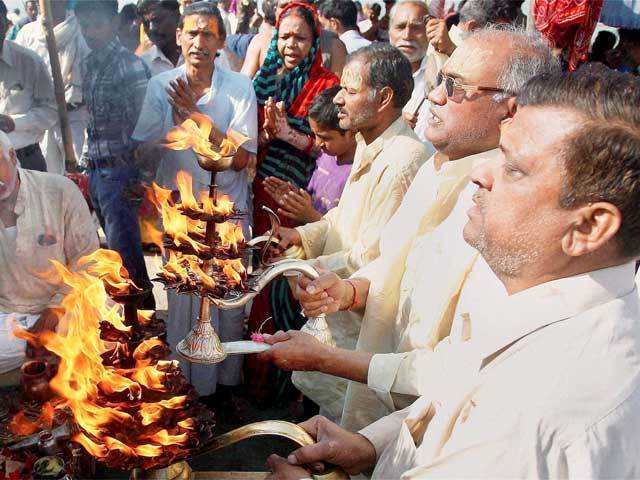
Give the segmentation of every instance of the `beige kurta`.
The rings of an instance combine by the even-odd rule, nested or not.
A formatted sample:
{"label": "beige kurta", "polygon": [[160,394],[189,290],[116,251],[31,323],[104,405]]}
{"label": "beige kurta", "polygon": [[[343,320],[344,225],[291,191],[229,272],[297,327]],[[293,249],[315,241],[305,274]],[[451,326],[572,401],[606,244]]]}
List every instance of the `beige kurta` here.
{"label": "beige kurta", "polygon": [[634,261],[626,264],[549,282],[518,293],[493,304],[492,311],[470,312],[471,325],[478,320],[489,327],[485,337],[464,342],[442,341],[430,355],[421,372],[429,392],[410,407],[382,419],[361,431],[375,446],[379,459],[372,478],[389,479],[446,478],[636,478],[640,469],[640,330],[640,301],[634,281]]}
{"label": "beige kurta", "polygon": [[96,250],[99,245],[96,230],[84,198],[75,184],[63,176],[27,170],[19,169],[20,187],[14,211],[17,216],[17,237],[13,240],[0,220],[0,312],[12,313],[37,314],[61,300],[60,287],[52,284],[40,275],[52,269],[51,260],[56,260],[67,266],[73,265],[79,258]]}
{"label": "beige kurta", "polygon": [[[391,216],[395,213],[418,170],[429,159],[426,148],[400,116],[376,141],[367,146],[361,135],[357,135],[357,146],[353,166],[338,205],[327,213],[320,221],[298,227],[306,257],[324,269],[333,271],[342,277],[346,277],[379,256],[379,240],[381,231]],[[347,381],[323,374],[295,372],[293,378],[297,387],[320,405],[326,415],[338,420],[342,411]],[[327,321],[337,346],[354,349],[360,328],[360,316],[350,312],[341,312],[328,316]]]}
{"label": "beige kurta", "polygon": [[[497,149],[445,163],[438,169],[434,168],[435,157],[420,171],[396,214],[387,224],[381,238],[381,256],[354,274],[354,278],[360,277],[370,280],[369,294],[357,346],[358,350],[374,353],[408,352],[416,348],[432,348],[450,332],[459,293],[476,259],[476,252],[462,239],[462,229],[467,220],[466,211],[470,207],[472,195],[476,188],[469,180],[473,167],[498,155]],[[342,419],[343,427],[355,431],[395,409],[404,406],[416,397],[403,398],[396,396],[397,406],[391,398],[391,388],[397,375],[404,373],[401,356],[388,365],[378,362],[374,355],[369,372],[369,386],[353,382],[349,383]],[[503,289],[494,278],[494,291]]]}

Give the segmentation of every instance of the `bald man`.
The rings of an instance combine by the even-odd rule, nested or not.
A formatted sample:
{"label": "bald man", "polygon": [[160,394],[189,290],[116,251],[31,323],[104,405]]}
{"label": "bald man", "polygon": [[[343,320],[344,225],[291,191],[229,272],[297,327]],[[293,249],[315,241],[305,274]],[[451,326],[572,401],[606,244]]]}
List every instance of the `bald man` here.
{"label": "bald man", "polygon": [[19,168],[15,151],[7,135],[0,131],[0,266],[0,360],[0,385],[14,384],[25,354],[25,342],[15,338],[11,332],[15,324],[23,328],[38,330],[55,328],[55,316],[50,309],[61,301],[60,286],[53,285],[42,278],[41,273],[51,269],[51,259],[72,267],[79,258],[96,250],[99,246],[96,231],[86,203],[80,191],[73,182],[63,176]]}

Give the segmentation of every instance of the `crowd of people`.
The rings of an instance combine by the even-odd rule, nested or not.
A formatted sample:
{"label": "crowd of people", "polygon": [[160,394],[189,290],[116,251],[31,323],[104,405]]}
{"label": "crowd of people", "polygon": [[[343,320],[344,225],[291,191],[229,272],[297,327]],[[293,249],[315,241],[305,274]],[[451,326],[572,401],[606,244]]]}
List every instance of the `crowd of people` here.
{"label": "crowd of people", "polygon": [[[217,147],[230,129],[249,138],[234,155],[230,169],[217,174],[216,185],[244,214],[238,222],[246,239],[265,234],[271,225],[263,205],[275,210],[282,224],[272,255],[304,259],[320,271],[320,278],[292,277],[275,280],[254,299],[250,309],[211,310],[211,320],[223,342],[241,340],[259,331],[270,348],[259,355],[235,355],[214,366],[181,362],[184,373],[204,400],[234,414],[242,396],[260,407],[289,399],[304,406],[302,427],[318,442],[283,458],[273,455],[268,462],[274,479],[306,479],[325,462],[371,478],[479,477],[632,478],[640,472],[640,301],[634,280],[640,251],[640,36],[636,30],[601,30],[575,69],[574,51],[529,28],[519,0],[468,0],[460,2],[318,0],[210,1],[142,0],[119,11],[117,0],[51,0],[50,18],[56,42],[75,159],[69,156],[60,126],[46,32],[34,2],[26,2],[28,16],[10,26],[6,4],[0,4],[0,386],[16,384],[28,347],[11,332],[16,327],[36,332],[56,328],[56,309],[65,290],[42,276],[54,259],[74,269],[79,258],[99,248],[99,227],[109,248],[118,252],[135,284],[150,287],[140,224],[144,187],[152,182],[175,190],[178,172],[188,172],[196,191],[208,189],[209,177],[191,150],[169,150],[162,145],[169,131],[198,112],[212,119],[210,142]],[[199,299],[168,292],[167,338],[174,349],[199,318]],[[324,315],[334,344],[322,343],[304,327],[308,317]],[[576,37],[594,34],[587,10]],[[141,306],[154,311],[157,300],[150,293]]]}

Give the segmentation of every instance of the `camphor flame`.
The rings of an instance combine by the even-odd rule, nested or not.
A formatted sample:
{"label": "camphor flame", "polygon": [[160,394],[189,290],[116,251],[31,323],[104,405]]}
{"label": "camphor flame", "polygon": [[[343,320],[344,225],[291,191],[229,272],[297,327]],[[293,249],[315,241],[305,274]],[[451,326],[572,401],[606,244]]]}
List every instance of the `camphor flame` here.
{"label": "camphor flame", "polygon": [[220,237],[222,248],[229,248],[235,252],[238,252],[238,247],[244,240],[244,236],[240,225],[228,222],[216,225],[216,230]]}
{"label": "camphor flame", "polygon": [[200,200],[203,206],[203,212],[210,215],[217,215],[228,216],[234,213],[234,204],[227,195],[222,195],[217,198],[215,203],[208,195],[206,192],[202,192],[200,196]]}
{"label": "camphor flame", "polygon": [[119,294],[121,295],[129,293],[133,290],[137,289],[128,276],[128,272],[122,263],[121,257],[119,253],[111,250],[103,249],[99,249],[79,260],[79,266],[83,266],[87,265],[87,271],[92,274],[96,275],[108,285],[109,294]]}
{"label": "camphor flame", "polygon": [[199,210],[199,206],[193,193],[192,184],[192,178],[187,172],[183,171],[179,171],[176,178],[176,182],[180,196],[180,200],[181,204],[184,209]]}
{"label": "camphor flame", "polygon": [[159,210],[163,226],[165,232],[172,240],[177,247],[185,244],[189,245],[198,253],[205,252],[209,249],[207,246],[191,238],[188,233],[194,233],[201,234],[204,229],[203,222],[191,221],[187,216],[183,215],[179,207],[171,200],[171,191],[163,188],[154,183],[152,185],[155,195],[155,201],[154,203]]}
{"label": "camphor flame", "polygon": [[166,147],[173,150],[185,150],[192,149],[195,153],[214,160],[218,160],[224,157],[235,155],[239,147],[249,139],[236,131],[229,130],[226,133],[226,137],[221,143],[218,151],[215,150],[213,145],[210,141],[210,137],[213,127],[213,123],[210,117],[204,114],[198,112],[194,112],[180,125],[175,127],[168,132],[166,138],[167,142]]}
{"label": "camphor flame", "polygon": [[[134,352],[135,368],[121,369],[102,364],[102,354],[119,348],[127,353],[126,345],[103,340],[100,335],[101,321],[128,335],[131,328],[124,325],[123,307],[109,299],[104,285],[120,288],[130,282],[116,252],[99,250],[79,260],[79,265],[88,265],[87,271],[73,272],[59,262],[52,260],[55,271],[69,289],[61,304],[60,329],[56,332],[46,331],[36,334],[21,330],[14,332],[17,336],[41,344],[60,358],[58,372],[49,385],[63,400],[59,407],[68,407],[81,431],[73,438],[96,458],[125,458],[124,464],[158,465],[168,445],[172,445],[171,455],[184,450],[187,442],[187,435],[164,434],[146,427],[164,417],[164,412],[185,405],[186,399],[184,395],[166,398],[167,394],[157,401],[140,403],[147,391],[168,392],[164,384],[166,367],[172,362],[160,361],[154,364],[147,356],[154,347],[162,345],[160,339],[154,338],[141,342]],[[53,419],[51,408],[46,407],[42,415]],[[116,453],[122,457],[113,457]]]}
{"label": "camphor flame", "polygon": [[229,281],[229,286],[233,288],[234,287],[242,283],[242,274],[244,274],[246,270],[240,259],[223,260],[217,259],[215,261],[218,266],[222,268],[223,273]]}

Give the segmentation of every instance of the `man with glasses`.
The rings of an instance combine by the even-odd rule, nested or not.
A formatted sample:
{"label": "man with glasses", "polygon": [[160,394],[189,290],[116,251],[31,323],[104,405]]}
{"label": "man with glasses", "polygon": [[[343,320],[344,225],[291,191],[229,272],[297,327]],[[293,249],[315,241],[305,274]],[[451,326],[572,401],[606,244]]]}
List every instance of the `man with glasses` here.
{"label": "man with glasses", "polygon": [[275,455],[268,459],[276,479],[307,479],[310,473],[299,465],[315,466],[325,460],[354,474],[375,467],[371,479],[516,479],[527,478],[610,479],[637,478],[640,467],[640,300],[634,278],[634,266],[640,255],[638,203],[640,199],[640,116],[636,106],[640,101],[640,82],[631,75],[615,72],[597,64],[570,73],[548,74],[534,78],[520,91],[516,115],[501,125],[500,156],[472,171],[475,197],[460,235],[477,250],[508,294],[488,308],[478,301],[468,313],[472,327],[471,339],[461,342],[452,336],[441,342],[433,352],[427,351],[420,371],[421,395],[410,407],[387,416],[353,434],[318,416],[300,425],[318,441],[294,452],[286,460]]}
{"label": "man with glasses", "polygon": [[[308,316],[339,311],[365,311],[356,351],[328,347],[299,332],[280,332],[265,340],[274,346],[262,355],[282,368],[293,370],[315,370],[344,378],[345,397],[342,426],[353,432],[393,410],[405,406],[420,393],[419,374],[420,364],[409,352],[418,349],[431,349],[451,332],[454,314],[459,316],[481,295],[485,299],[503,296],[503,289],[461,237],[474,189],[469,183],[471,168],[496,156],[501,121],[510,117],[513,97],[532,76],[558,69],[558,65],[546,43],[539,37],[522,32],[487,29],[476,33],[458,47],[439,75],[440,83],[428,96],[433,105],[426,135],[438,151],[419,171],[398,210],[383,229],[380,244],[380,257],[342,281],[329,272],[313,282],[301,277],[295,292]],[[462,335],[466,335],[467,326],[459,325]]]}

